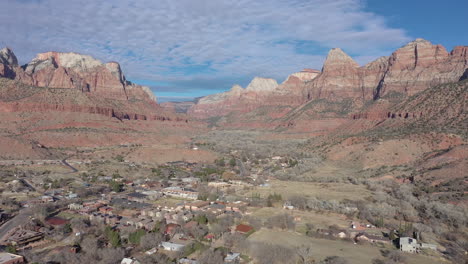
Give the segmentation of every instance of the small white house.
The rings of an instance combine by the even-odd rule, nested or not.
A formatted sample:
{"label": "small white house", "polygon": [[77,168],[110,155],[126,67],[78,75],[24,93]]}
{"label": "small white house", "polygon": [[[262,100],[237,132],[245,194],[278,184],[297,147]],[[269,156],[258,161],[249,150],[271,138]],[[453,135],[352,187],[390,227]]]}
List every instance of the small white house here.
{"label": "small white house", "polygon": [[123,258],[121,262],[121,264],[141,264],[138,260],[131,258]]}
{"label": "small white house", "polygon": [[240,253],[235,253],[229,252],[231,253],[228,253],[224,260],[226,264],[227,263],[238,263],[240,259]]}
{"label": "small white house", "polygon": [[185,245],[169,242],[161,242],[160,246],[165,250],[169,251],[173,251],[177,252],[182,251],[185,246]]}

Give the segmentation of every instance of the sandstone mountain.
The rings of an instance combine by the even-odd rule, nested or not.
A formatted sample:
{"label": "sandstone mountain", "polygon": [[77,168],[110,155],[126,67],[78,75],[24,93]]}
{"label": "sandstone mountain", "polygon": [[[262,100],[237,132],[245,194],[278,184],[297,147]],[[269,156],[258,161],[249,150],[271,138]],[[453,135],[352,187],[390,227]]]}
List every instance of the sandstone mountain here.
{"label": "sandstone mountain", "polygon": [[[211,95],[203,98],[189,110],[190,114],[198,118],[207,118],[219,116],[229,116],[229,120],[223,119],[227,123],[249,122],[246,118],[256,115],[255,122],[259,122],[259,109],[268,108],[269,117],[263,119],[269,123],[275,121],[270,118],[272,113],[279,118],[291,125],[291,121],[297,119],[314,119],[326,117],[352,117],[356,118],[385,117],[388,109],[394,102],[423,91],[428,88],[439,84],[459,81],[467,74],[468,62],[468,46],[457,46],[449,54],[442,45],[433,45],[428,40],[416,39],[392,53],[391,56],[379,58],[363,66],[359,66],[355,61],[342,50],[338,48],[330,50],[321,72],[308,70],[290,75],[287,80],[275,89],[265,89],[262,94],[257,93],[248,96],[248,89],[231,91],[216,95]],[[375,108],[369,108],[370,103]],[[246,115],[249,111],[253,115]]]}
{"label": "sandstone mountain", "polygon": [[[2,96],[0,104],[3,111],[64,111],[96,114],[101,114],[120,119],[159,120],[182,119],[167,111],[164,111],[156,102],[156,98],[149,88],[134,84],[126,80],[120,66],[117,62],[104,63],[90,56],[73,53],[47,52],[38,54],[32,61],[22,66],[18,66],[18,61],[14,53],[9,48],[5,48],[0,51],[0,77],[15,80],[11,82],[2,81],[3,87]],[[24,93],[29,96],[18,96]],[[4,94],[7,89],[10,94]],[[38,89],[45,88],[53,90]]]}
{"label": "sandstone mountain", "polygon": [[229,91],[222,93],[210,95],[199,99],[197,103],[188,110],[189,115],[199,118],[205,118],[217,116],[223,116],[233,112],[239,112],[243,113],[251,111],[261,106],[271,105],[276,106],[280,105],[287,106],[296,106],[301,103],[302,91],[305,83],[313,79],[318,75],[319,71],[310,69],[306,69],[300,72],[291,74],[283,83],[278,84],[275,79],[255,77],[248,85],[245,89],[238,85],[234,85]]}

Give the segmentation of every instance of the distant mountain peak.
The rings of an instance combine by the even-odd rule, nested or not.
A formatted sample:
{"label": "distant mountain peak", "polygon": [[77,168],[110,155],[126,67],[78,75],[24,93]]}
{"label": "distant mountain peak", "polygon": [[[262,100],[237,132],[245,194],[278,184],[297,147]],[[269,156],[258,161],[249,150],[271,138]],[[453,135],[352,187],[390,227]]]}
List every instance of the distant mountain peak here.
{"label": "distant mountain peak", "polygon": [[338,48],[334,48],[329,51],[329,52],[323,66],[323,71],[325,71],[328,69],[338,66],[343,67],[341,66],[359,67],[359,64],[352,59],[349,55],[345,53],[342,49]]}
{"label": "distant mountain peak", "polygon": [[246,89],[246,90],[251,91],[270,91],[276,89],[278,86],[278,84],[276,80],[269,78],[255,77],[249,84]]}
{"label": "distant mountain peak", "polygon": [[18,62],[17,58],[11,49],[7,47],[6,47],[0,50],[0,63],[5,64],[12,66],[18,66]]}

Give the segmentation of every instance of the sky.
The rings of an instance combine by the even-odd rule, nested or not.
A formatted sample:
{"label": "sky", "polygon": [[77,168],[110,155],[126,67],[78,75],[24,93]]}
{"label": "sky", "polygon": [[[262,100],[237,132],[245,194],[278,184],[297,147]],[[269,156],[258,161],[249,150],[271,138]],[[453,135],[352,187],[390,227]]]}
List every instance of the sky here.
{"label": "sky", "polygon": [[435,1],[431,0],[258,0],[116,0],[108,1],[78,0],[0,0],[0,45],[12,48],[21,63],[27,63],[38,53],[47,51],[76,52],[90,55],[104,62],[111,61],[119,62],[127,78],[135,83],[150,86],[160,102],[169,101],[191,100],[196,97],[229,90],[234,83],[244,87],[256,76],[274,78],[280,83],[290,74],[306,68],[320,69],[330,48],[340,47],[362,65],[382,56],[387,56],[406,43],[417,38],[424,38],[436,44],[442,44],[449,50],[458,45],[468,45],[468,33],[466,35],[468,0]]}

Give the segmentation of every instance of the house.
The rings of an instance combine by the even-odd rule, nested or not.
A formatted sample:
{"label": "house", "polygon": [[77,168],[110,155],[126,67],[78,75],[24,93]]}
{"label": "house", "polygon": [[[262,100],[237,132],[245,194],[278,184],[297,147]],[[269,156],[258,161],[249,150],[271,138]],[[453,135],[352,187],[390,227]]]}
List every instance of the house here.
{"label": "house", "polygon": [[294,206],[288,201],[286,201],[283,205],[283,209],[293,210],[294,208]]}
{"label": "house", "polygon": [[180,259],[178,263],[181,264],[198,264],[198,261],[191,259],[185,258],[181,258],[183,259]]}
{"label": "house", "polygon": [[144,202],[148,199],[147,195],[146,195],[142,193],[135,192],[128,194],[127,197],[128,200],[136,202]]}
{"label": "house", "polygon": [[174,251],[178,252],[183,250],[185,246],[186,245],[176,243],[168,242],[161,242],[160,247],[164,249],[165,250],[170,251]]}
{"label": "house", "polygon": [[113,209],[112,207],[104,206],[105,207],[100,207],[99,210],[100,213],[107,214],[112,214]]}
{"label": "house", "polygon": [[185,209],[193,211],[197,211],[201,210],[201,208],[208,206],[210,203],[207,201],[196,201],[191,203],[185,204]]}
{"label": "house", "polygon": [[418,251],[419,247],[419,246],[416,239],[408,237],[400,237],[399,240],[399,247],[401,251],[406,252],[415,253]]}
{"label": "house", "polygon": [[71,193],[66,197],[69,199],[74,199],[78,198],[78,195],[75,193]]}
{"label": "house", "polygon": [[40,240],[44,237],[43,233],[19,228],[15,228],[7,234],[6,242],[11,244],[15,246],[22,246],[27,244],[33,242]]}
{"label": "house", "polygon": [[198,192],[195,191],[190,189],[178,187],[172,186],[174,187],[169,187],[165,188],[162,190],[164,195],[181,198],[190,199],[196,200],[198,197]]}
{"label": "house", "polygon": [[422,249],[428,249],[437,250],[437,246],[433,244],[423,243],[418,243],[416,239],[408,237],[400,237],[399,240],[399,246],[400,250],[405,252],[416,253],[420,251]]}
{"label": "house", "polygon": [[5,252],[0,252],[0,264],[21,264],[25,263],[24,259],[22,256]]}
{"label": "house", "polygon": [[192,184],[198,184],[200,180],[199,178],[193,177],[185,177],[187,178],[183,178],[181,179],[183,183]]}
{"label": "house", "polygon": [[216,188],[223,189],[229,188],[231,185],[230,183],[224,182],[209,182],[208,185],[210,187]]}
{"label": "house", "polygon": [[151,255],[155,254],[158,250],[158,248],[155,248],[151,249],[145,252],[146,255]]}
{"label": "house", "polygon": [[89,214],[89,213],[97,211],[99,208],[104,206],[104,204],[99,202],[89,202],[87,203],[83,203],[83,208],[79,209],[79,213],[84,214]]}
{"label": "house", "polygon": [[176,230],[180,227],[179,225],[174,223],[169,223],[171,224],[167,224],[165,229],[164,234],[168,235],[172,235],[171,236],[175,234]]}
{"label": "house", "polygon": [[83,205],[74,203],[72,203],[68,205],[68,209],[71,210],[77,211],[83,208]]}
{"label": "house", "polygon": [[235,253],[229,252],[225,258],[224,261],[226,263],[239,263],[240,259],[240,253]]}
{"label": "house", "polygon": [[121,262],[121,264],[141,264],[138,260],[131,258],[123,258]]}
{"label": "house", "polygon": [[141,193],[147,196],[147,199],[152,200],[156,200],[162,197],[163,194],[159,191],[153,190],[148,190],[146,191],[142,191]]}
{"label": "house", "polygon": [[253,229],[254,228],[248,225],[242,224],[240,224],[235,227],[235,232],[237,232],[242,234],[246,234],[252,231]]}

